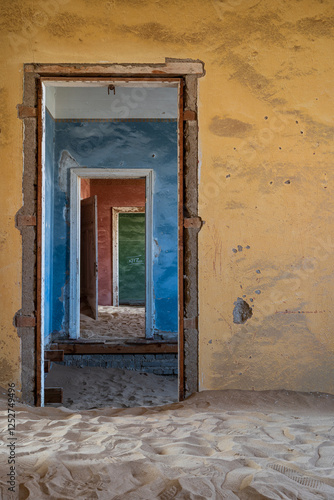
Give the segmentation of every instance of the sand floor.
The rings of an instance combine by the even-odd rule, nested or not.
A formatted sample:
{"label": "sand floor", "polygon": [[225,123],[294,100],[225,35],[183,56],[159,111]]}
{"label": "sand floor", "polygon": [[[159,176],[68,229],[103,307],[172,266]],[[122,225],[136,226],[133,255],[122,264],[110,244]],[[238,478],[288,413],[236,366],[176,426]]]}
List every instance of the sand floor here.
{"label": "sand floor", "polygon": [[84,339],[107,340],[141,338],[145,338],[145,307],[123,306],[116,307],[110,306],[98,306],[98,319],[95,320],[89,316],[89,309],[82,308],[80,318],[80,337]]}
{"label": "sand floor", "polygon": [[8,458],[7,437],[7,401],[5,396],[0,396],[1,438],[5,441],[0,448],[0,498],[82,500],[91,499],[116,500],[224,499],[261,500],[265,499],[314,500],[334,498],[334,459],[333,430],[334,396],[322,394],[310,394],[281,391],[250,392],[246,391],[207,391],[194,395],[184,402],[155,408],[112,409],[108,408],[77,412],[63,408],[35,408],[16,404],[16,447],[17,493],[10,498],[7,489]]}
{"label": "sand floor", "polygon": [[74,367],[69,367],[53,363],[45,382],[46,387],[63,387],[63,403],[65,407],[73,409],[81,409],[99,408],[109,406],[115,408],[124,408],[138,406],[156,406],[176,402],[178,398],[178,384],[177,377],[162,376],[151,373],[143,373],[136,371],[111,368],[89,367],[80,368]]}

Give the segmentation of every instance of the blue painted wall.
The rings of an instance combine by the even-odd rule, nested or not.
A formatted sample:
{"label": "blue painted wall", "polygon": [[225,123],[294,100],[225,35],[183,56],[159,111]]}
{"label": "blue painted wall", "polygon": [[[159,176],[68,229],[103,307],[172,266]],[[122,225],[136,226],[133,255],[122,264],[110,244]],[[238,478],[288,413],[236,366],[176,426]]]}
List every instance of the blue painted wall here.
{"label": "blue painted wall", "polygon": [[44,181],[45,193],[45,208],[44,212],[45,220],[45,238],[44,273],[45,279],[44,284],[45,288],[44,329],[44,338],[46,343],[52,338],[48,339],[52,331],[52,301],[53,261],[53,202],[54,170],[55,122],[46,109],[45,120],[45,177]]}
{"label": "blue painted wall", "polygon": [[[55,132],[55,159],[58,166],[63,151],[67,151],[80,166],[104,168],[149,168],[155,171],[153,211],[153,236],[156,243],[154,254],[153,271],[155,316],[155,332],[178,332],[178,289],[177,268],[178,264],[177,241],[178,204],[177,199],[177,122],[146,122],[135,121],[123,122],[94,122],[84,121],[57,121]],[[53,313],[52,330],[58,332],[66,332],[68,323],[69,234],[69,180],[65,192],[60,183],[58,167],[54,174],[54,214],[53,259],[54,272],[53,281]]]}

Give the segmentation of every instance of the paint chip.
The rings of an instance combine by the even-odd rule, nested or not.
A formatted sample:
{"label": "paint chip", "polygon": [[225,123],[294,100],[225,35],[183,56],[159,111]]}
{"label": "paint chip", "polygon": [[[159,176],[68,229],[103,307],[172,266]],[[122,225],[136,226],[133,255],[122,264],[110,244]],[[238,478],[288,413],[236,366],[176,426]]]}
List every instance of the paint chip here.
{"label": "paint chip", "polygon": [[257,270],[256,271],[257,274],[261,274],[261,272],[259,269]]}
{"label": "paint chip", "polygon": [[241,324],[245,323],[248,319],[252,317],[253,313],[253,312],[250,306],[242,298],[238,297],[237,301],[234,302],[233,318],[233,322],[237,324]]}
{"label": "paint chip", "polygon": [[260,293],[261,295],[261,291],[260,290],[256,290],[255,293],[259,295]]}
{"label": "paint chip", "polygon": [[243,248],[241,245],[238,245],[237,248],[239,252],[242,252]]}
{"label": "paint chip", "polygon": [[232,252],[237,253],[237,249],[233,248],[232,247]]}

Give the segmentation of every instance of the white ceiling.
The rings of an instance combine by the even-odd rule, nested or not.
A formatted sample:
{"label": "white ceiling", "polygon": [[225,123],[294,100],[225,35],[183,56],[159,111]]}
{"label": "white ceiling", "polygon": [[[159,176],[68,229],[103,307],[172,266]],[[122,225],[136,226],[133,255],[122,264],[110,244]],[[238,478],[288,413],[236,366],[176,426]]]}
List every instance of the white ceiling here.
{"label": "white ceiling", "polygon": [[100,118],[104,119],[113,118],[177,118],[178,114],[178,87],[156,87],[152,86],[130,87],[115,83],[115,95],[112,90],[108,92],[108,84],[103,84],[106,86],[82,86],[78,87],[70,86],[51,86],[49,85],[45,87],[45,100],[46,106],[55,119],[79,119]]}

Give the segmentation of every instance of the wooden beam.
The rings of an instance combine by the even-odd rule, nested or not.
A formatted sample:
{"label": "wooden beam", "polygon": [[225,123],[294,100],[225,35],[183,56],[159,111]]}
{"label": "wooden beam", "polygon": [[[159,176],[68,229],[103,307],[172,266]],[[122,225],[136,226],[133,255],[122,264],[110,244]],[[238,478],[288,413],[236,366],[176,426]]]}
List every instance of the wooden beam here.
{"label": "wooden beam", "polygon": [[197,113],[195,111],[189,110],[184,110],[183,113],[183,121],[196,121],[197,119]]}
{"label": "wooden beam", "polygon": [[179,85],[178,100],[178,185],[179,183],[178,192],[178,312],[178,334],[179,341],[177,346],[178,352],[178,393],[179,401],[183,401],[185,393],[184,360],[184,273],[184,216],[183,212],[184,202],[184,123],[184,81],[182,80]]}
{"label": "wooden beam", "polygon": [[19,214],[17,217],[16,223],[18,227],[29,226],[36,226],[37,222],[36,220],[36,216],[32,215],[24,215]]}
{"label": "wooden beam", "polygon": [[37,322],[36,335],[35,362],[35,398],[36,406],[42,406],[43,402],[43,386],[42,382],[43,374],[43,363],[44,359],[42,349],[42,337],[44,333],[42,330],[42,234],[43,230],[42,225],[42,220],[43,174],[43,125],[42,121],[43,107],[43,95],[41,82],[37,82],[37,107],[38,111],[37,120],[37,163],[36,167],[37,173],[37,201],[36,220],[37,224],[36,229],[37,236],[36,247],[36,292],[37,314],[36,318]]}
{"label": "wooden beam", "polygon": [[159,343],[160,344],[177,344],[177,341],[173,340],[156,340],[141,338],[132,338],[134,339],[124,340],[125,345],[126,344],[132,345],[135,344],[146,344],[146,345]]}
{"label": "wooden beam", "polygon": [[56,403],[63,403],[63,388],[57,387],[47,387],[49,388],[45,388],[44,395],[44,400],[45,404]]}
{"label": "wooden beam", "polygon": [[62,351],[66,354],[146,354],[151,353],[155,354],[164,353],[171,353],[178,354],[178,343],[170,344],[164,343],[142,344],[113,344],[79,343],[67,344],[69,343],[57,343],[55,351],[48,351],[51,352],[57,352]]}
{"label": "wooden beam", "polygon": [[15,326],[24,328],[25,327],[35,327],[36,325],[36,317],[34,316],[30,316],[19,315],[15,316]]}
{"label": "wooden beam", "polygon": [[198,329],[198,317],[195,317],[191,318],[184,318],[184,328],[187,329]]}
{"label": "wooden beam", "polygon": [[18,104],[17,106],[18,114],[18,118],[22,119],[25,118],[36,118],[37,116],[37,108],[28,106],[24,106],[23,104]]}
{"label": "wooden beam", "polygon": [[46,359],[52,361],[63,361],[64,359],[64,350],[58,349],[59,350],[52,349],[54,350],[48,350],[44,351],[44,359]]}
{"label": "wooden beam", "polygon": [[93,75],[100,76],[105,75],[133,76],[174,76],[193,75],[204,76],[204,65],[202,61],[176,60],[166,59],[165,63],[145,64],[132,64],[128,63],[122,64],[45,64],[41,63],[31,64],[26,64],[24,68],[25,72],[35,72],[42,76],[71,76],[86,76]]}
{"label": "wooden beam", "polygon": [[184,221],[184,227],[190,229],[188,228],[193,228],[200,229],[202,226],[202,221],[200,217],[194,217],[192,218],[185,218]]}

